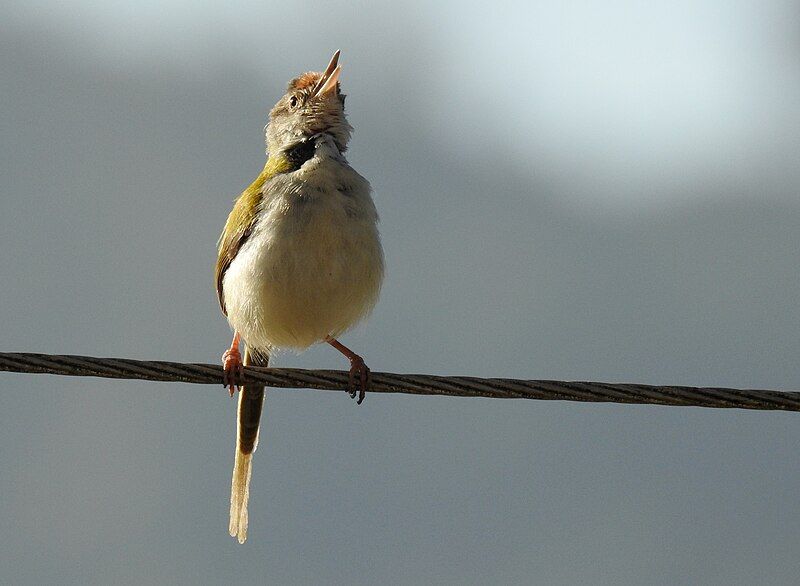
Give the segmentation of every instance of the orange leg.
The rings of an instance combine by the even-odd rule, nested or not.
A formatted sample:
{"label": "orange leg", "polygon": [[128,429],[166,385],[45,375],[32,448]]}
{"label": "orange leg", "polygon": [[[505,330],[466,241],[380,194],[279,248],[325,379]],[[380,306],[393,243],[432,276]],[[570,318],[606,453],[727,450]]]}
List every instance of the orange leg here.
{"label": "orange leg", "polygon": [[350,360],[351,365],[349,373],[349,391],[352,398],[356,398],[356,376],[358,376],[359,388],[357,404],[362,404],[371,379],[371,374],[370,370],[366,365],[363,358],[342,344],[334,338],[329,337],[324,340]]}
{"label": "orange leg", "polygon": [[241,381],[243,373],[243,366],[241,354],[239,350],[240,340],[240,334],[235,332],[230,348],[222,355],[222,361],[224,369],[223,380],[224,387],[229,388],[230,396],[232,396],[237,388],[237,381]]}

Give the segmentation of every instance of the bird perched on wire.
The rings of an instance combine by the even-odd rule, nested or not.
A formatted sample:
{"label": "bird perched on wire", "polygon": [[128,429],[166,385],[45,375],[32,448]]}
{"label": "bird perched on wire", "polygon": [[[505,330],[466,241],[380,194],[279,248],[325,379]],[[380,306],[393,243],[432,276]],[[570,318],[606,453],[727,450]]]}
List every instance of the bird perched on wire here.
{"label": "bird perched on wire", "polygon": [[[336,338],[368,315],[376,303],[383,278],[383,254],[377,228],[378,216],[371,196],[369,183],[350,166],[344,156],[352,130],[344,114],[345,97],[340,91],[339,80],[341,69],[338,50],[323,73],[309,72],[291,80],[286,93],[271,110],[266,128],[267,160],[263,171],[236,201],[219,240],[215,282],[221,308],[235,332],[231,346],[223,355],[226,385],[233,396],[243,365],[267,366],[270,354],[277,348],[304,349],[319,342],[327,342],[350,360],[350,395],[362,402],[369,383],[369,371],[362,358],[339,342]],[[265,387],[243,383],[239,394],[236,451],[232,482],[229,532],[243,544],[247,536],[249,486],[253,453],[256,448]],[[246,345],[243,360],[240,344]]]}

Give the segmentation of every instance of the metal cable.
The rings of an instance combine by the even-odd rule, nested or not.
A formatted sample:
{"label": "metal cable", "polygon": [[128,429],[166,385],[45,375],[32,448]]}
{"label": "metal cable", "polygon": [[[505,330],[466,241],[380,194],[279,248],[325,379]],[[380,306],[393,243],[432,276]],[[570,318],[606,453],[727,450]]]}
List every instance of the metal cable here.
{"label": "metal cable", "polygon": [[[470,397],[511,398],[683,406],[769,410],[800,411],[800,391],[748,390],[676,386],[657,386],[637,384],[570,381],[526,380],[372,372],[369,393],[397,393]],[[28,353],[0,353],[0,371],[176,382],[222,385],[223,370],[220,365],[184,363]],[[289,388],[308,388],[322,390],[347,390],[349,377],[346,371],[245,367],[243,381],[264,383],[268,387]]]}

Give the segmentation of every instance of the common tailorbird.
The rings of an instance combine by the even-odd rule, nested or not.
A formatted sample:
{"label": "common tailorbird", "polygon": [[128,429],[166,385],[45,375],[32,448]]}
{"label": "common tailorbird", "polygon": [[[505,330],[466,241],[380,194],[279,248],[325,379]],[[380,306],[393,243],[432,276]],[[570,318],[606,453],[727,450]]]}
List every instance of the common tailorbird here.
{"label": "common tailorbird", "polygon": [[[236,201],[219,240],[216,270],[216,285],[220,305],[235,333],[230,347],[223,355],[226,385],[233,396],[243,365],[268,366],[270,354],[281,348],[301,350],[320,342],[327,342],[350,360],[350,395],[362,402],[369,383],[369,370],[361,357],[338,341],[337,337],[368,315],[376,303],[383,278],[383,254],[377,227],[378,218],[368,182],[349,165],[344,155],[352,130],[344,114],[345,96],[340,92],[338,50],[323,73],[308,72],[290,81],[286,93],[271,110],[266,128],[267,161],[261,173]],[[229,533],[243,543],[247,539],[249,487],[253,454],[257,445],[265,387],[246,383],[241,385],[238,404],[236,453],[232,481]],[[244,359],[238,348],[245,344]]]}

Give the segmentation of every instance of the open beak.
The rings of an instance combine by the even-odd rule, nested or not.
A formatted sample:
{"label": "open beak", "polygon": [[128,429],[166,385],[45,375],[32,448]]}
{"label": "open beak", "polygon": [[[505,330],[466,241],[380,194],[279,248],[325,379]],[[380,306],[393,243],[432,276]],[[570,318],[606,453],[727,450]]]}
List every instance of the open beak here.
{"label": "open beak", "polygon": [[338,49],[334,54],[321,78],[315,87],[312,96],[322,96],[331,91],[335,91],[341,70],[341,66],[338,65],[338,60],[341,52]]}

